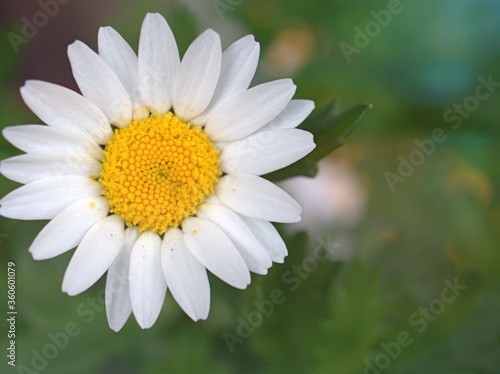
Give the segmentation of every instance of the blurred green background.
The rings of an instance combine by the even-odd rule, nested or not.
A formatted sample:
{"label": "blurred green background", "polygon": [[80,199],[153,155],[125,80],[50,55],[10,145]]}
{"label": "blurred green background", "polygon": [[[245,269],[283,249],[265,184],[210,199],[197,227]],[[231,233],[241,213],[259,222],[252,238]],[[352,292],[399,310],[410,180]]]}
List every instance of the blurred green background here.
{"label": "blurred green background", "polygon": [[[76,89],[66,56],[66,46],[78,38],[96,49],[97,27],[111,24],[137,49],[140,25],[146,12],[161,12],[170,23],[182,53],[199,32],[210,26],[221,34],[224,46],[251,32],[261,44],[261,64],[253,84],[283,77],[292,77],[298,87],[296,98],[312,98],[319,107],[338,95],[344,108],[362,101],[374,106],[345,146],[323,162],[326,175],[301,186],[301,178],[284,183],[291,193],[316,196],[303,207],[308,219],[292,231],[280,225],[290,253],[283,264],[275,264],[266,276],[252,275],[252,283],[245,291],[235,290],[211,275],[211,310],[208,320],[194,323],[182,312],[169,293],[159,319],[151,330],[142,331],[132,317],[120,333],[109,330],[101,302],[103,280],[79,296],[69,297],[60,291],[63,275],[72,251],[49,261],[35,262],[26,250],[45,222],[21,222],[0,217],[1,311],[7,308],[7,261],[16,262],[17,298],[17,369],[7,366],[5,317],[0,322],[2,355],[0,373],[104,374],[175,373],[500,373],[500,250],[499,83],[477,90],[484,80],[500,82],[500,0],[377,1],[318,0],[96,1],[73,0],[63,5],[35,35],[14,46],[12,34],[22,35],[23,24],[42,9],[40,2],[6,0],[0,6],[0,127],[39,122],[23,103],[17,91],[26,79],[42,79]],[[60,340],[56,351],[51,350],[52,338],[61,335],[69,325],[78,327],[74,336]],[[314,260],[315,248],[325,244],[334,249],[333,258]],[[21,153],[1,138],[0,159]],[[447,140],[430,146],[434,129],[442,129]],[[18,185],[1,177],[1,197]],[[428,155],[420,151],[416,142],[428,144]],[[420,164],[403,171],[405,162]],[[349,177],[337,179],[335,170]]]}

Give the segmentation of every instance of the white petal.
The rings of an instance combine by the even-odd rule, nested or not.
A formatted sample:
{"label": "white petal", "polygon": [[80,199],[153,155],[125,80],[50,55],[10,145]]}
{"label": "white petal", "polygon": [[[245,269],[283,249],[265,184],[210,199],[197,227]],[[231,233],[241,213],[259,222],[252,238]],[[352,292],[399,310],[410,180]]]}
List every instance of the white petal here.
{"label": "white petal", "polygon": [[244,260],[231,241],[216,224],[204,219],[191,217],[184,220],[182,224],[182,229],[185,242],[188,248],[196,259],[200,262],[210,271],[225,282],[236,288],[244,289],[250,282],[250,274],[247,266]]}
{"label": "white petal", "polygon": [[282,129],[288,129],[295,128],[305,120],[313,110],[315,106],[314,102],[310,100],[291,100],[285,109],[276,117],[272,121],[267,124],[261,129],[262,131]]}
{"label": "white petal", "polygon": [[220,179],[216,187],[217,191],[217,195],[224,204],[235,211],[241,214],[256,218],[277,222],[291,223],[300,221],[301,208],[299,204],[285,192],[271,182],[257,176],[246,174],[233,174],[224,176]]}
{"label": "white petal", "polygon": [[146,16],[142,25],[139,44],[138,63],[138,70],[139,86],[142,98],[148,109],[156,115],[164,114],[169,111],[172,105],[171,97],[172,79],[178,68],[180,61],[177,45],[173,34],[166,20],[159,14],[148,13]]}
{"label": "white petal", "polygon": [[132,250],[130,261],[129,276],[130,294],[133,313],[139,325],[144,329],[150,328],[154,324],[158,317],[162,307],[167,289],[167,285],[162,271],[160,250],[161,244],[161,239],[157,234],[150,231],[146,231],[140,235]]}
{"label": "white petal", "polygon": [[132,102],[125,88],[113,71],[100,56],[83,43],[79,41],[76,41],[68,47],[68,53],[74,77],[83,95],[97,105],[105,115],[109,122],[119,127],[125,127],[132,121]]}
{"label": "white petal", "polygon": [[286,246],[283,240],[273,224],[267,221],[240,215],[241,219],[245,222],[267,251],[273,262],[283,263],[285,258],[288,254]]}
{"label": "white petal", "polygon": [[186,52],[173,81],[172,96],[172,100],[175,114],[185,122],[189,121],[204,111],[207,107],[214,93],[220,73],[221,67],[221,56],[222,54],[219,34],[209,29],[195,39]]}
{"label": "white petal", "polygon": [[209,105],[202,114],[191,121],[194,124],[201,125],[206,123],[209,115],[221,105],[247,89],[249,86],[257,68],[260,49],[259,43],[255,42],[253,35],[248,35],[231,44],[222,54],[221,67],[220,75],[215,92]]}
{"label": "white petal", "polygon": [[77,246],[92,226],[107,215],[109,211],[109,206],[105,197],[93,197],[82,199],[72,204],[61,212],[44,227],[36,237],[29,250],[32,254],[34,259],[39,260],[48,259],[59,255]]}
{"label": "white petal", "polygon": [[149,112],[143,103],[139,89],[138,72],[138,58],[134,51],[126,41],[121,36],[118,32],[111,27],[108,26],[99,28],[98,39],[98,48],[99,54],[120,80],[131,98],[134,110],[134,117],[140,120],[147,118]]}
{"label": "white petal", "polygon": [[75,152],[78,154],[86,154],[100,161],[103,156],[102,148],[93,140],[88,136],[81,132],[71,130],[40,125],[24,125],[3,128],[2,135],[14,146],[27,153],[58,151],[71,152]]}
{"label": "white petal", "polygon": [[20,89],[21,95],[28,107],[44,122],[48,125],[57,128],[68,129],[85,133],[100,144],[106,144],[108,140],[112,137],[112,130],[106,117],[96,105],[84,97],[75,92],[64,87],[49,83],[40,81],[30,80]]}
{"label": "white petal", "polygon": [[106,311],[109,326],[114,331],[119,331],[123,326],[129,317],[132,311],[130,298],[129,285],[129,275],[130,255],[134,244],[139,236],[138,230],[134,227],[130,227],[125,230],[123,246],[108,270],[106,281],[105,297]]}
{"label": "white petal", "polygon": [[251,134],[259,129],[278,115],[286,106],[290,101],[295,91],[296,87],[290,79],[281,79],[256,86],[238,95],[221,106],[209,116],[205,131],[210,138],[214,141],[230,141],[240,139]]}
{"label": "white petal", "polygon": [[76,250],[66,270],[63,281],[62,287],[62,291],[67,293],[71,296],[76,295],[86,290],[99,280],[102,275],[106,272],[116,257],[122,247],[124,239],[124,223],[122,218],[117,215],[113,215],[102,219],[95,224],[87,233]]}
{"label": "white petal", "polygon": [[58,176],[38,180],[23,186],[13,191],[0,200],[0,215],[9,218],[27,220],[48,219],[52,219],[65,208],[74,202],[87,197],[96,197],[101,195],[102,189],[102,185],[98,182],[89,178],[80,176]]}
{"label": "white petal", "polygon": [[195,321],[199,319],[206,319],[209,313],[210,301],[210,287],[205,267],[198,261],[193,256],[187,248],[183,238],[182,233],[178,228],[171,228],[165,233],[161,249],[161,258],[163,273],[170,291],[177,302],[188,316]]}
{"label": "white petal", "polygon": [[198,208],[197,216],[208,219],[216,224],[228,237],[236,247],[244,259],[250,271],[260,274],[267,274],[267,269],[272,266],[272,261],[264,248],[251,231],[238,215],[228,208],[223,205],[204,204]]}
{"label": "white petal", "polygon": [[0,171],[5,177],[17,182],[25,184],[47,177],[69,175],[77,175],[86,176],[92,178],[97,178],[101,172],[102,164],[89,156],[72,153],[54,152],[45,152],[43,153],[25,154],[5,159],[0,162]]}
{"label": "white petal", "polygon": [[223,171],[228,174],[233,173],[245,173],[258,175],[262,175],[285,167],[297,161],[309,153],[316,147],[311,133],[302,130],[292,129],[283,129],[285,130],[267,131],[260,131],[241,140],[233,142],[225,147],[220,156],[220,166]]}

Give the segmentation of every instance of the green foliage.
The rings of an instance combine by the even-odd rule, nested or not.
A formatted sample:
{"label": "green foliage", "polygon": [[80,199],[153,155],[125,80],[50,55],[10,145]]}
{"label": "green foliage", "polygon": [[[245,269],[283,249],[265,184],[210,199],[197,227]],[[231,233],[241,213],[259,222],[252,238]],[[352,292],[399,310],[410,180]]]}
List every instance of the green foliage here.
{"label": "green foliage", "polygon": [[379,324],[383,321],[388,305],[380,302],[379,297],[381,289],[380,276],[377,269],[371,269],[360,260],[345,264],[333,263],[327,260],[318,260],[315,270],[308,272],[312,267],[310,262],[314,255],[306,249],[305,236],[292,238],[291,253],[285,265],[285,269],[270,275],[266,280],[266,291],[270,292],[274,289],[282,290],[287,303],[276,307],[276,311],[265,323],[265,328],[255,334],[254,349],[269,362],[268,372],[292,372],[296,373],[311,372],[324,373],[334,368],[341,373],[354,373],[359,372],[367,351],[380,335]]}
{"label": "green foliage", "polygon": [[277,181],[292,177],[301,175],[313,177],[317,174],[319,161],[346,143],[347,139],[352,133],[367,113],[372,108],[371,104],[365,103],[359,103],[338,114],[340,103],[338,99],[334,99],[330,104],[313,112],[298,128],[311,132],[315,138],[316,148],[304,158],[283,169],[278,170],[265,176],[268,180]]}

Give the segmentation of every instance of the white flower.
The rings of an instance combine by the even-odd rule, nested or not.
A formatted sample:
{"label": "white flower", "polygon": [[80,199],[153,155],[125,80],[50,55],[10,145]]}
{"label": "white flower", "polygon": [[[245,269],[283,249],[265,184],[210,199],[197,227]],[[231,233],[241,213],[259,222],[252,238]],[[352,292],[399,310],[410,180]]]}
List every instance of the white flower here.
{"label": "white flower", "polygon": [[287,248],[271,222],[296,222],[300,220],[301,206],[281,189],[258,176],[287,166],[309,153],[315,147],[311,133],[294,128],[312,111],[314,104],[307,100],[291,100],[296,88],[290,79],[283,79],[248,88],[257,67],[260,46],[251,35],[242,38],[222,52],[218,34],[208,29],[191,44],[181,62],[173,34],[164,18],[158,14],[148,14],[142,26],[138,55],[114,29],[105,26],[98,31],[99,54],[78,41],[69,46],[68,53],[74,76],[83,96],[63,87],[40,81],[29,81],[21,89],[22,97],[31,110],[47,125],[29,125],[4,128],[3,136],[26,154],[2,161],[0,171],[6,178],[25,184],[0,200],[0,214],[9,218],[29,220],[50,220],[33,242],[30,251],[36,260],[48,259],[77,247],[65,273],[62,290],[72,296],[89,288],[107,271],[106,308],[109,325],[115,331],[121,329],[132,312],[141,328],[150,328],[158,317],[168,288],[183,310],[194,320],[208,318],[210,291],[206,269],[232,286],[243,289],[250,283],[250,271],[264,275],[273,262],[283,262]]}
{"label": "white flower", "polygon": [[286,226],[290,232],[307,232],[309,240],[309,249],[316,248],[318,244],[318,238],[324,237],[335,228],[336,246],[329,258],[336,261],[348,261],[353,258],[355,249],[355,237],[352,232],[361,222],[365,215],[366,208],[367,192],[361,177],[348,162],[327,156],[318,163],[318,174],[313,178],[308,178],[301,176],[290,178],[278,184],[304,207],[301,221]]}

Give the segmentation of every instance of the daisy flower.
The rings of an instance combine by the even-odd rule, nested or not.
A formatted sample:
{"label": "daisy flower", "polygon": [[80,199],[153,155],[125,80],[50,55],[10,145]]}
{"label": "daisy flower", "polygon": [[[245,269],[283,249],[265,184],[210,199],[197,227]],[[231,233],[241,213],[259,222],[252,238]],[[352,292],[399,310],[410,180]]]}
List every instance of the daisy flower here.
{"label": "daisy flower", "polygon": [[5,128],[2,135],[25,154],[1,161],[0,171],[6,177],[23,185],[0,200],[0,214],[9,218],[27,220],[50,220],[31,244],[30,251],[36,260],[52,258],[76,247],[63,278],[62,290],[72,296],[87,290],[107,272],[105,299],[107,317],[111,330],[120,331],[132,312],[141,328],[150,328],[158,318],[168,289],[185,313],[194,320],[207,319],[210,303],[210,289],[207,270],[234,287],[243,289],[251,282],[250,272],[266,274],[273,262],[282,262],[287,254],[286,246],[271,222],[292,223],[300,220],[301,206],[281,189],[260,176],[291,164],[308,154],[315,146],[311,133],[294,128],[309,115],[315,105],[310,100],[292,100],[296,87],[289,78],[249,87],[258,63],[259,45],[251,35],[239,39],[222,52],[219,34],[209,29],[194,40],[181,60],[174,36],[165,19],[160,14],[148,14],[143,21],[137,54],[113,28],[104,26],[98,32],[98,54],[78,40],[67,48],[70,64],[81,95],[64,87],[41,81],[29,80],[20,90],[25,104],[47,125],[25,125]]}

